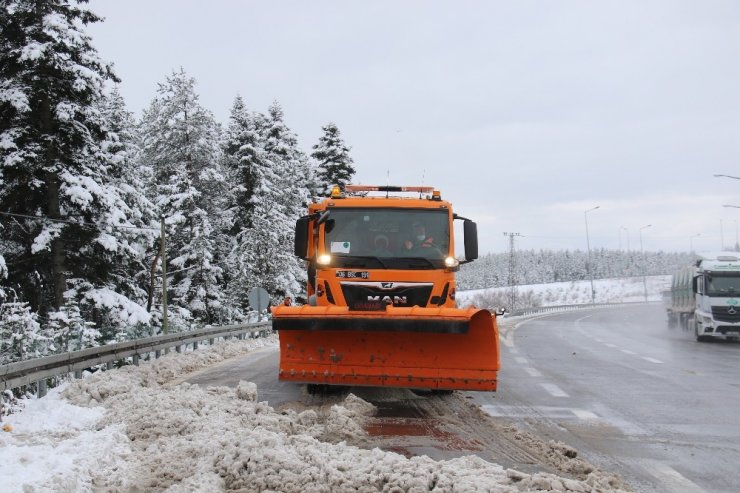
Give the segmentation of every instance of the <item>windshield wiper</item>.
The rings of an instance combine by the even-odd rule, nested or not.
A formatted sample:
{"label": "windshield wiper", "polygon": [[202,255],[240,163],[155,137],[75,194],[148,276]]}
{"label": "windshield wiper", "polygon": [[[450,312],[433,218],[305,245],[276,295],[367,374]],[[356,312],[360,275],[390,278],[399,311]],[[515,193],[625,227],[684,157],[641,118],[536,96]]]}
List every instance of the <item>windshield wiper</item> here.
{"label": "windshield wiper", "polygon": [[[425,257],[406,257],[405,259],[409,261],[414,261],[408,266],[411,268],[422,268],[427,267],[436,268],[436,265],[429,259]],[[418,261],[424,262],[423,264],[419,264]],[[418,263],[412,263],[416,261]]]}
{"label": "windshield wiper", "polygon": [[341,257],[344,261],[344,265],[347,267],[367,267],[367,262],[356,263],[352,263],[352,260],[356,259],[361,260],[373,260],[380,264],[384,269],[388,268],[386,263],[379,257],[375,256],[358,256],[354,255],[350,257]]}

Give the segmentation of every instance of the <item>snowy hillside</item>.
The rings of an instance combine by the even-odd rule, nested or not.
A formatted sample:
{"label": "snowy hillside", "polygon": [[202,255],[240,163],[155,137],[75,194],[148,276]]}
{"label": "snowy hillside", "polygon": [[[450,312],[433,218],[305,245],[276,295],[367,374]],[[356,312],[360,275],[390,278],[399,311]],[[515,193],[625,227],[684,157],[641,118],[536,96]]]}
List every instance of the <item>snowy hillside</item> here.
{"label": "snowy hillside", "polygon": [[[595,294],[594,301],[598,303],[610,303],[639,302],[645,300],[645,286],[647,290],[647,301],[660,301],[662,291],[670,288],[671,276],[647,276],[643,285],[643,277],[634,277],[614,279],[600,279],[593,282]],[[539,284],[516,286],[517,299],[516,308],[524,308],[547,306],[581,304],[591,303],[590,282],[586,281],[564,282]],[[464,291],[457,292],[457,299],[460,306],[471,304],[488,308],[504,306],[508,306],[508,298],[512,289],[508,287],[494,288]]]}

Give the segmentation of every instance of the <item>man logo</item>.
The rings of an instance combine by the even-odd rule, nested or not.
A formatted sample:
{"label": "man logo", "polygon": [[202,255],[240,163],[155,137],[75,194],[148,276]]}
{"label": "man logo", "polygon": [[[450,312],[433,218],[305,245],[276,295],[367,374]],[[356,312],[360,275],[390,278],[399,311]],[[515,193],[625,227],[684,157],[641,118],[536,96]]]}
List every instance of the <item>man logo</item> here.
{"label": "man logo", "polygon": [[381,286],[383,289],[392,289],[393,287],[393,283],[391,282],[383,282],[382,281]]}
{"label": "man logo", "polygon": [[395,306],[403,306],[408,304],[407,296],[394,296],[392,299],[391,296],[386,295],[381,298],[381,296],[373,296],[371,295],[367,297],[368,301],[373,302],[373,301],[377,302],[379,301],[389,305],[391,304]]}
{"label": "man logo", "polygon": [[728,314],[732,315],[736,314],[736,308],[735,310],[734,306],[730,306],[727,312]]}

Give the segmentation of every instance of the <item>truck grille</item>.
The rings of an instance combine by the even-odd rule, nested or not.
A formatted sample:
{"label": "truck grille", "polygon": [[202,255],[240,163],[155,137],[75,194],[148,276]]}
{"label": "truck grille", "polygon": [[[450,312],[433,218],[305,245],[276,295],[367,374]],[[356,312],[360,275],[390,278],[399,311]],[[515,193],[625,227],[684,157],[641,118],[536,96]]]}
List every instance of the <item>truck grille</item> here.
{"label": "truck grille", "polygon": [[[713,317],[716,321],[727,322],[732,322],[730,323],[740,322],[740,307],[735,308],[728,306],[712,306],[712,313]],[[730,310],[734,311],[736,313],[729,313]]]}
{"label": "truck grille", "polygon": [[341,286],[344,297],[350,310],[374,311],[379,310],[385,310],[385,305],[390,304],[397,307],[410,307],[415,306],[426,307],[433,287],[433,283],[402,283],[380,282],[342,282]]}

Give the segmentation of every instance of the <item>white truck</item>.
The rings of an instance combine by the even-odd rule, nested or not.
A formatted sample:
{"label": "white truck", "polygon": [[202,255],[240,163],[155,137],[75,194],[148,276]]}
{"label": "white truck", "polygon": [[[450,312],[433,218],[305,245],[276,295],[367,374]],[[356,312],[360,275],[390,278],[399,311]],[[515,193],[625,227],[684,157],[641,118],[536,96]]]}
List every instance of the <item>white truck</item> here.
{"label": "white truck", "polygon": [[740,252],[715,252],[698,254],[695,266],[685,268],[674,274],[671,289],[671,302],[667,309],[669,325],[673,326],[677,325],[694,332],[697,341],[703,342],[714,338],[729,339],[740,337]]}

